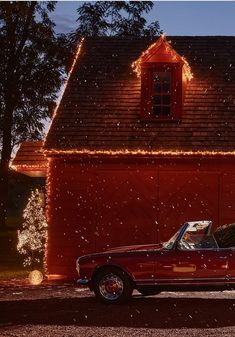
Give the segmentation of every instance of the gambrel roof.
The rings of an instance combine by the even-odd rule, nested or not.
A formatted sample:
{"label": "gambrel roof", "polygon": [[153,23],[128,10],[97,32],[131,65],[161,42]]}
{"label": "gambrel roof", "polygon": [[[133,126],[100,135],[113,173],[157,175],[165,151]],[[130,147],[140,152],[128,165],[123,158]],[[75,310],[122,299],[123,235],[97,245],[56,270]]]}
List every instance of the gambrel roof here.
{"label": "gambrel roof", "polygon": [[182,118],[179,122],[173,121],[157,122],[142,120],[140,113],[140,95],[141,89],[140,80],[130,65],[157,39],[141,38],[121,38],[117,37],[85,38],[81,50],[53,122],[46,139],[45,150],[67,150],[72,149],[105,150],[134,149],[156,150],[235,150],[235,37],[211,36],[200,37],[184,36],[167,37],[178,54],[185,57],[191,68],[194,77],[188,84],[184,101]]}

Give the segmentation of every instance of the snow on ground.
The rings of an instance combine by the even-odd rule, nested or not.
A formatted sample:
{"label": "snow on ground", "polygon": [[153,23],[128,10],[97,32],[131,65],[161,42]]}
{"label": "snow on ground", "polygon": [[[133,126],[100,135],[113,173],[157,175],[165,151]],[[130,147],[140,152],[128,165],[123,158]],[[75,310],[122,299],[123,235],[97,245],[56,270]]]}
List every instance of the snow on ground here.
{"label": "snow on ground", "polygon": [[1,337],[48,337],[133,337],[195,337],[234,337],[235,329],[231,328],[207,329],[155,329],[137,328],[139,329],[120,327],[116,328],[110,327],[77,327],[76,325],[70,326],[34,326],[18,326],[11,328],[11,327],[0,329]]}
{"label": "snow on ground", "polygon": [[169,337],[188,336],[196,337],[201,336],[226,337],[235,336],[235,291],[215,292],[204,292],[178,293],[166,292],[156,296],[144,297],[135,292],[131,302],[124,305],[107,305],[97,302],[92,293],[86,289],[81,289],[70,283],[58,284],[43,284],[39,286],[31,286],[25,282],[14,280],[0,283],[0,337],[55,337],[119,337],[123,336],[148,337]]}

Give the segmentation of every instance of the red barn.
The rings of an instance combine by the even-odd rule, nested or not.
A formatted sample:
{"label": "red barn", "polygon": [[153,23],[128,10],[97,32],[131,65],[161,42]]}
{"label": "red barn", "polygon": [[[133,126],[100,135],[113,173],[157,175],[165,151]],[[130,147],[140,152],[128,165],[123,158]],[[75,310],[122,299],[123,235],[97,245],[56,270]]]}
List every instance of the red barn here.
{"label": "red barn", "polygon": [[172,37],[167,40],[163,37],[153,40],[146,38],[120,38],[114,37],[88,38],[83,41],[76,56],[64,94],[55,114],[43,148],[48,160],[48,171],[47,180],[49,233],[47,253],[48,274],[75,276],[75,261],[77,256],[119,245],[157,242],[166,240],[184,221],[201,219],[214,221],[214,227],[235,221],[235,37],[221,37]]}

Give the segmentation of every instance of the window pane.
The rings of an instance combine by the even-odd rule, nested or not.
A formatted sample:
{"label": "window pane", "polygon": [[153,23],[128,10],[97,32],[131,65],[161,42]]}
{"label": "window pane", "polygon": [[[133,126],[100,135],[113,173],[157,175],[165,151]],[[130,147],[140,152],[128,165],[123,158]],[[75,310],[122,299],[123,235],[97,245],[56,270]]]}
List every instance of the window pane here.
{"label": "window pane", "polygon": [[161,106],[153,106],[153,114],[159,116],[161,113]]}
{"label": "window pane", "polygon": [[170,114],[171,96],[171,72],[166,70],[167,71],[158,71],[153,74],[154,81],[153,90],[153,113],[154,115],[163,116],[169,116]]}
{"label": "window pane", "polygon": [[155,80],[158,81],[162,82],[164,80],[165,76],[165,72],[159,71],[155,73]]}
{"label": "window pane", "polygon": [[154,105],[161,105],[161,96],[160,95],[156,95],[154,96],[153,97],[153,101]]}
{"label": "window pane", "polygon": [[162,89],[161,82],[159,82],[155,81],[154,90],[155,93],[161,93],[162,91]]}
{"label": "window pane", "polygon": [[170,96],[168,95],[163,95],[162,98],[162,104],[165,105],[169,105],[170,103]]}
{"label": "window pane", "polygon": [[163,106],[162,109],[162,115],[165,116],[169,116],[170,114],[170,106]]}
{"label": "window pane", "polygon": [[168,81],[164,81],[163,84],[162,89],[163,93],[170,93],[170,81],[166,82]]}

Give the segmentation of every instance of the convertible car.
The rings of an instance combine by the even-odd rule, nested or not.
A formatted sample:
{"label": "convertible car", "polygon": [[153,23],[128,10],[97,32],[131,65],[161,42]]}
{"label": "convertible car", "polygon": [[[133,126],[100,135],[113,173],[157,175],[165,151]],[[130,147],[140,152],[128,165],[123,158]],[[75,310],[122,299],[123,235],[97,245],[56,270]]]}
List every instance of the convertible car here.
{"label": "convertible car", "polygon": [[157,294],[162,291],[183,291],[222,290],[235,288],[235,247],[229,247],[223,248],[219,246],[214,236],[211,232],[212,221],[194,221],[185,223],[169,241],[159,244],[155,244],[128,246],[114,248],[104,252],[84,256],[77,258],[76,267],[79,277],[78,284],[83,285],[88,285],[91,291],[93,291],[98,299],[106,303],[117,303],[124,302],[130,299],[134,289],[136,289],[144,296]]}

